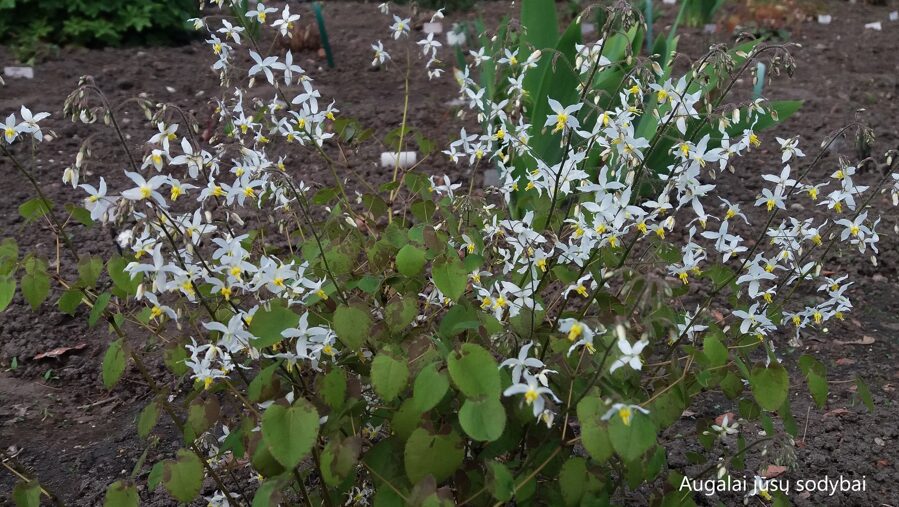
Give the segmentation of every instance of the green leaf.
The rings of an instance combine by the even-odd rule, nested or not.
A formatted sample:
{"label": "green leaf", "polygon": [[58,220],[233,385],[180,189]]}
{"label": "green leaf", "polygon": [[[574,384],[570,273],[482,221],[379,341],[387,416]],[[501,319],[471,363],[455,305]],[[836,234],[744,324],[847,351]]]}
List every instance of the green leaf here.
{"label": "green leaf", "polygon": [[410,436],[406,443],[404,454],[404,462],[406,473],[411,483],[415,484],[428,475],[432,475],[438,484],[446,480],[462,465],[464,457],[464,444],[462,438],[454,432],[443,435],[434,435],[422,428],[417,428]]}
{"label": "green leaf", "polygon": [[333,319],[333,328],[341,342],[348,347],[355,351],[359,350],[369,336],[372,324],[370,314],[365,310],[357,307],[341,305],[336,309]]}
{"label": "green leaf", "polygon": [[515,483],[513,475],[503,463],[493,461],[488,464],[488,479],[487,483],[492,495],[499,501],[504,502],[510,501],[514,493]]}
{"label": "green leaf", "polygon": [[385,306],[384,313],[384,319],[392,333],[397,333],[413,322],[418,315],[418,306],[416,301],[411,298],[403,298],[392,301]]}
{"label": "green leaf", "polygon": [[584,398],[578,403],[577,410],[578,419],[581,426],[581,443],[594,460],[599,463],[603,463],[613,455],[613,449],[609,437],[607,425],[601,418],[606,410],[605,405],[597,397],[589,396]]}
{"label": "green leaf", "polygon": [[810,391],[817,406],[822,409],[825,406],[829,390],[826,378],[826,371],[824,365],[810,355],[803,355],[798,362],[801,370],[805,376]]}
{"label": "green leaf", "polygon": [[320,460],[320,469],[324,482],[330,486],[335,487],[339,486],[343,480],[351,475],[358,461],[362,447],[362,443],[360,437],[352,437],[341,440],[330,440],[322,452]]}
{"label": "green leaf", "polygon": [[33,310],[37,310],[40,305],[45,301],[49,294],[50,285],[49,278],[45,269],[37,269],[31,272],[27,272],[21,279],[21,289],[24,297]]}
{"label": "green leaf", "polygon": [[140,438],[146,438],[150,433],[158,421],[159,411],[159,402],[153,401],[142,409],[137,420],[137,430]]}
{"label": "green leaf", "polygon": [[343,369],[336,367],[327,374],[321,377],[318,383],[318,390],[322,399],[327,405],[333,409],[339,409],[344,403],[346,398],[347,384],[347,380],[346,375]]}
{"label": "green leaf", "polygon": [[453,382],[464,395],[469,398],[499,398],[501,389],[499,370],[496,362],[491,354],[485,349],[473,343],[464,343],[459,351],[452,353],[448,359],[448,369]]}
{"label": "green leaf", "polygon": [[156,489],[162,481],[165,462],[161,461],[155,464],[148,475],[147,480],[148,487],[151,492]]}
{"label": "green leaf", "polygon": [[177,500],[185,503],[193,501],[199,493],[202,485],[204,475],[202,462],[192,451],[182,449],[177,452],[177,458],[173,460],[166,460],[163,468],[162,483],[168,492]]}
{"label": "green leaf", "polygon": [[181,344],[173,342],[164,349],[163,356],[165,365],[177,376],[184,375],[189,370],[185,362],[188,357],[186,348]]}
{"label": "green leaf", "polygon": [[269,450],[274,458],[286,468],[293,469],[311,450],[319,433],[319,415],[313,406],[305,400],[299,399],[289,408],[276,404],[271,405],[264,413],[262,419],[262,433]]}
{"label": "green leaf", "polygon": [[284,480],[280,478],[271,478],[264,481],[257,490],[253,498],[252,507],[273,507],[281,505],[281,492],[284,487]]}
{"label": "green leaf", "polygon": [[115,287],[122,291],[123,295],[134,295],[143,278],[143,273],[137,273],[133,280],[129,273],[125,271],[125,267],[128,265],[129,261],[120,256],[114,256],[107,262],[107,271]]}
{"label": "green leaf", "polygon": [[0,311],[5,310],[12,300],[15,293],[16,281],[13,275],[4,275],[0,277]]}
{"label": "green leaf", "polygon": [[728,349],[724,346],[719,338],[720,332],[711,332],[711,329],[710,332],[706,333],[703,344],[703,351],[709,362],[709,367],[716,367],[724,365],[727,361],[728,353]]}
{"label": "green leaf", "polygon": [[111,295],[109,292],[105,292],[98,296],[90,312],[88,320],[89,327],[95,326],[97,322],[103,314],[110,301]]}
{"label": "green leaf", "polygon": [[91,212],[83,207],[70,204],[66,204],[65,208],[70,214],[73,219],[78,222],[87,227],[92,226],[94,222],[91,216]]}
{"label": "green leaf", "polygon": [[615,451],[624,461],[629,462],[641,458],[656,442],[656,429],[650,417],[635,409],[631,409],[631,419],[629,424],[625,424],[624,419],[617,414],[611,417],[608,427],[610,440]]}
{"label": "green leaf", "polygon": [[416,409],[421,413],[423,413],[435,407],[444,397],[449,387],[449,381],[446,374],[438,371],[438,363],[431,363],[420,371],[415,380],[413,388],[413,402]]}
{"label": "green leaf", "polygon": [[384,352],[380,352],[375,358],[372,363],[371,370],[371,376],[372,384],[376,393],[386,402],[392,401],[403,391],[407,384],[409,375],[409,370],[405,361],[398,360]]}
{"label": "green leaf", "polygon": [[103,261],[98,257],[90,256],[92,257],[82,257],[78,263],[79,282],[83,288],[91,288],[95,286],[103,269]]}
{"label": "green leaf", "polygon": [[12,497],[14,502],[17,507],[39,507],[41,491],[38,481],[30,481],[28,482],[18,482],[13,490]]}
{"label": "green leaf", "polygon": [[107,389],[112,389],[119,380],[124,372],[126,365],[126,356],[121,338],[111,343],[106,352],[102,364],[102,379],[104,384]]}
{"label": "green leaf", "polygon": [[558,478],[562,495],[565,505],[571,507],[579,505],[584,494],[588,480],[588,474],[585,459],[580,457],[572,457],[563,465]]}
{"label": "green leaf", "polygon": [[5,275],[12,275],[17,266],[19,251],[17,242],[11,238],[4,238],[0,244],[0,274]]}
{"label": "green leaf", "polygon": [[401,248],[397,254],[396,259],[397,270],[403,275],[409,277],[415,277],[421,273],[426,262],[425,257],[425,251],[411,244],[407,244]]}
{"label": "green leaf", "polygon": [[83,297],[80,289],[73,288],[65,291],[60,297],[58,301],[58,306],[60,311],[69,315],[73,315],[82,301]]}
{"label": "green leaf", "polygon": [[445,296],[454,301],[458,301],[466,289],[468,282],[467,273],[462,263],[454,255],[447,259],[434,264],[432,271],[434,282],[437,287]]}
{"label": "green leaf", "polygon": [[247,391],[247,395],[250,400],[257,403],[268,400],[280,394],[280,382],[277,376],[274,375],[281,363],[275,362],[259,372],[250,383]]}
{"label": "green leaf", "polygon": [[872,396],[870,390],[868,386],[861,377],[857,377],[855,383],[857,388],[857,392],[859,397],[867,408],[869,412],[874,412],[874,405]]}
{"label": "green leaf", "polygon": [[481,325],[477,314],[469,305],[453,305],[450,309],[443,317],[438,327],[438,333],[446,339],[469,329],[476,329]]}
{"label": "green leaf", "polygon": [[252,345],[257,348],[266,348],[280,342],[284,339],[281,334],[285,329],[297,327],[300,318],[297,314],[278,303],[273,303],[269,310],[260,309],[254,315],[250,323],[249,330],[257,339],[252,340]]}
{"label": "green leaf", "polygon": [[783,403],[787,396],[789,384],[788,374],[785,368],[781,364],[773,363],[766,368],[761,366],[753,369],[750,376],[750,384],[752,388],[752,393],[761,408],[768,411],[773,411],[778,409]]}
{"label": "green leaf", "polygon": [[21,204],[18,209],[19,213],[26,221],[31,222],[46,215],[53,207],[52,201],[35,197]]}
{"label": "green leaf", "polygon": [[104,507],[137,507],[140,503],[137,489],[132,483],[119,480],[115,482],[108,487],[104,502]]}
{"label": "green leaf", "polygon": [[210,396],[205,399],[198,397],[191,401],[188,410],[188,416],[184,426],[183,436],[186,444],[193,442],[213,426],[218,419],[220,412],[220,405],[216,396]]}
{"label": "green leaf", "polygon": [[462,428],[472,439],[479,441],[495,441],[502,435],[506,422],[506,415],[504,407],[498,399],[486,398],[478,401],[467,399],[463,404],[459,412],[459,421]]}

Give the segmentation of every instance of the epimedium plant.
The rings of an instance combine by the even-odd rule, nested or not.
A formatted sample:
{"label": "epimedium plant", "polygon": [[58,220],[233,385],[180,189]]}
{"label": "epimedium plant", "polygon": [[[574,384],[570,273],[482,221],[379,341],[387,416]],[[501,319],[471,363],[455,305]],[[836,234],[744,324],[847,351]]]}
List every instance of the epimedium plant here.
{"label": "epimedium plant", "polygon": [[[156,131],[139,157],[131,153],[110,103],[95,82],[85,78],[66,102],[65,113],[81,123],[104,122],[120,136],[128,165],[123,176],[82,181],[87,146],[62,178],[86,196],[63,214],[48,200],[26,161],[27,145],[48,140],[38,123],[47,117],[24,108],[1,123],[2,153],[34,187],[35,197],[19,207],[23,217],[47,223],[78,270],[75,278],[8,239],[0,247],[0,307],[8,306],[18,286],[29,305],[39,309],[57,283],[61,311],[86,314],[91,327],[104,321],[113,337],[102,363],[102,382],[112,389],[132,365],[156,395],[136,419],[141,438],[167,438],[156,422],[167,416],[179,431],[184,448],[158,463],[138,463],[132,476],[110,485],[105,502],[110,506],[139,504],[135,478],[148,468],[148,488],[163,488],[178,502],[192,502],[203,492],[210,505],[390,505],[610,505],[640,487],[654,505],[693,505],[690,496],[676,490],[683,476],[666,466],[667,449],[682,438],[665,432],[706,394],[720,390],[733,408],[721,417],[701,416],[691,434],[704,449],[702,477],[738,473],[752,455],[789,467],[797,431],[788,396],[791,375],[803,377],[816,403],[824,405],[828,392],[824,365],[810,355],[799,358],[799,372],[789,372],[782,359],[788,344],[851,312],[847,276],[824,275],[827,255],[841,248],[875,256],[878,240],[871,198],[886,190],[899,197],[899,175],[886,170],[876,186],[857,185],[851,164],[823,160],[831,143],[850,129],[838,130],[807,163],[796,138],[776,139],[780,170],[765,175],[761,194],[736,203],[721,198],[717,181],[730,179],[734,160],[766,143],[757,132],[775,109],[764,100],[732,104],[726,95],[753,61],[770,50],[787,63],[783,47],[753,44],[731,53],[717,48],[675,80],[668,55],[638,60],[628,50],[641,21],[628,10],[611,9],[601,42],[578,48],[574,59],[510,33],[511,46],[476,50],[455,74],[468,109],[483,127],[480,133],[462,132],[442,153],[469,170],[468,186],[400,163],[399,154],[414,136],[405,121],[389,139],[397,151],[389,180],[379,186],[356,177],[347,161],[371,133],[327,103],[291,54],[269,56],[260,50],[267,29],[289,34],[299,15],[258,4],[242,16],[193,20],[205,32],[224,89],[217,106],[218,125],[208,138],[178,106],[140,102]],[[431,35],[412,42],[412,22],[382,5],[390,30],[373,45],[375,64],[389,69],[420,54],[429,79],[441,77],[443,45]],[[115,227],[123,253],[106,259],[80,253],[71,234],[78,224]],[[300,161],[315,157],[334,175],[333,187],[313,188],[296,178]],[[486,94],[471,73],[488,65],[510,85],[502,94]],[[20,506],[54,495],[34,481],[22,481],[13,496]],[[479,166],[496,165],[501,183],[484,192],[473,187]],[[789,204],[801,200],[828,210],[829,218],[799,216]],[[149,350],[169,367],[170,378],[153,378],[144,354]],[[522,19],[552,8],[552,1],[525,0]],[[525,85],[535,74],[550,92],[528,95]],[[761,208],[762,223],[752,224],[740,206]],[[832,175],[816,182],[810,176],[826,162]],[[254,86],[266,87],[270,100],[246,92]],[[749,494],[780,502],[761,487]],[[859,380],[859,396],[870,406],[868,390]],[[264,30],[251,35],[248,20]]]}

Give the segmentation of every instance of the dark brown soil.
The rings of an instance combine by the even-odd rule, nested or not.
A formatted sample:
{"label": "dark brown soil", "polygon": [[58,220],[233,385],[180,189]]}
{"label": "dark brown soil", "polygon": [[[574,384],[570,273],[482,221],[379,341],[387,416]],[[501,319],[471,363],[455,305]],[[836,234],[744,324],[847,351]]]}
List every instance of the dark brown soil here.
{"label": "dark brown soil", "polygon": [[[84,312],[72,318],[58,312],[51,300],[34,314],[18,295],[0,319],[0,447],[15,447],[20,461],[70,505],[100,505],[107,484],[128,476],[148,444],[137,437],[133,421],[151,394],[134,370],[110,393],[99,381],[101,357],[111,336],[102,325],[88,329]],[[853,256],[831,260],[853,275],[856,311],[826,334],[805,337],[802,350],[789,350],[784,341],[779,353],[792,358],[812,352],[827,365],[831,393],[825,410],[814,408],[797,368],[791,365],[793,413],[801,430],[796,467],[785,475],[793,479],[841,475],[867,478],[867,493],[790,498],[796,505],[899,505],[899,444],[896,355],[899,350],[899,256],[894,232],[899,215],[884,199],[879,269]],[[834,23],[826,27],[810,21],[791,26],[792,40],[803,45],[794,52],[799,68],[792,79],[781,77],[765,89],[766,97],[805,99],[802,110],[776,131],[762,135],[769,152],[745,159],[724,189],[730,199],[744,202],[760,188],[760,175],[780,168],[759,163],[777,159],[774,135],[801,135],[805,152],[813,154],[820,141],[837,128],[859,118],[878,134],[874,154],[899,146],[899,55],[899,23],[886,21],[890,8],[827,0],[819,8],[834,15]],[[126,158],[108,129],[71,123],[61,116],[63,101],[83,74],[91,74],[115,103],[143,92],[154,101],[175,103],[205,122],[212,111],[208,103],[219,87],[204,45],[198,42],[185,47],[101,50],[64,49],[59,56],[36,65],[34,81],[9,79],[0,90],[0,112],[4,116],[26,103],[33,111],[51,111],[54,117],[46,122],[60,136],[37,155],[36,172],[46,191],[60,206],[77,195],[61,183],[61,174],[85,139],[92,136],[94,158],[87,163],[92,182],[102,175],[109,181],[119,181]],[[330,70],[314,52],[303,53],[301,64],[315,80],[325,98],[336,98],[343,116],[355,118],[381,136],[401,125],[404,76],[400,72],[370,70],[370,42],[389,39],[384,19],[375,14],[375,4],[334,3],[325,9],[338,68]],[[457,135],[458,122],[448,104],[457,88],[449,72],[440,81],[428,81],[423,71],[411,74],[410,124],[440,145]],[[40,224],[24,224],[16,207],[32,195],[5,160],[0,160],[0,227],[3,237],[16,237],[23,251],[35,249],[54,259],[56,247]],[[372,144],[349,156],[357,177],[377,183],[389,179],[376,165],[380,145]],[[108,229],[77,229],[76,242],[84,252],[108,256],[114,248]],[[692,59],[702,55],[710,43],[728,40],[726,34],[707,35],[698,29],[683,29],[679,50]],[[310,184],[329,185],[330,173],[311,156],[295,155],[290,170]],[[134,149],[152,134],[134,108],[123,112],[125,130]],[[148,450],[147,465],[169,456],[180,443],[176,435],[163,423],[160,443]],[[877,409],[869,415],[856,399],[851,380],[860,375],[869,383]],[[737,408],[725,399],[710,398],[692,409],[698,417],[714,417]],[[689,475],[688,447],[674,444],[668,455],[669,466]],[[83,342],[88,346],[55,359],[33,360],[34,355],[59,347],[70,347]],[[424,170],[465,177],[439,156],[425,162]],[[479,9],[490,21],[518,9],[507,4],[486,4]],[[163,492],[143,493],[144,505],[173,505]],[[0,470],[0,505],[14,482],[12,476]],[[672,439],[677,431],[691,431],[694,423],[687,419],[664,435]],[[832,173],[836,155],[829,155],[819,169],[820,175]],[[865,336],[875,339],[869,345],[838,345],[836,341],[855,341]],[[883,31],[864,30],[864,23],[882,19]],[[660,30],[673,16],[669,5],[655,29]],[[73,268],[63,254],[62,274],[72,276]],[[0,49],[0,65],[12,64],[10,53]],[[851,139],[837,151],[853,157]],[[865,185],[878,177],[871,171],[859,177]],[[153,363],[150,368],[161,373],[163,366]],[[478,12],[449,17],[476,17]],[[717,500],[696,498],[711,505]]]}

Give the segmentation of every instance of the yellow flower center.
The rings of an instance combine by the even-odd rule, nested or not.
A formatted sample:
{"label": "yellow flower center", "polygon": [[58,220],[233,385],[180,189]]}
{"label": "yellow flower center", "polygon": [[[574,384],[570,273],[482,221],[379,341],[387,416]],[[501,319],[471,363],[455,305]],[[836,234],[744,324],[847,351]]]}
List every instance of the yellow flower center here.
{"label": "yellow flower center", "polygon": [[583,284],[579,284],[575,289],[578,294],[585,298],[589,296],[587,289]]}
{"label": "yellow flower center", "polygon": [[569,331],[568,336],[568,340],[572,342],[576,340],[583,332],[583,326],[578,323],[574,323]]}
{"label": "yellow flower center", "polygon": [[622,421],[626,426],[630,426],[633,416],[633,412],[631,408],[627,406],[623,406],[618,410],[618,414]]}
{"label": "yellow flower center", "polygon": [[150,197],[152,193],[152,189],[150,186],[146,185],[142,185],[140,188],[140,195],[142,199],[145,199]]}
{"label": "yellow flower center", "polygon": [[171,188],[170,199],[173,201],[177,200],[177,199],[183,192],[182,188],[179,186],[174,186]]}
{"label": "yellow flower center", "polygon": [[539,395],[536,390],[532,388],[525,392],[524,397],[525,395],[525,400],[528,404],[532,404],[539,396]]}
{"label": "yellow flower center", "polygon": [[563,129],[567,123],[568,115],[565,113],[558,113],[557,119],[555,127],[553,131],[554,133],[559,131]]}

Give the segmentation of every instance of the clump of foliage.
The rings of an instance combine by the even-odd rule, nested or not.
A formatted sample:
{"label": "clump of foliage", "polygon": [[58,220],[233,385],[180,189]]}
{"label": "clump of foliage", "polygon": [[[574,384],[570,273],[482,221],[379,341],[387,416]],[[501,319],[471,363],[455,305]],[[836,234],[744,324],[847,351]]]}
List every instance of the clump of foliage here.
{"label": "clump of foliage", "polygon": [[24,61],[34,56],[43,45],[52,44],[56,45],[113,46],[128,44],[162,44],[187,39],[187,19],[197,15],[197,3],[192,0],[145,0],[137,1],[115,0],[2,0],[0,4],[0,39],[17,49],[17,56]]}
{"label": "clump of foliage", "polygon": [[[552,0],[524,0],[519,31],[504,25],[454,73],[468,113],[478,118],[481,132],[462,131],[441,153],[469,170],[468,186],[400,164],[399,155],[414,139],[421,149],[432,144],[404,123],[384,141],[397,151],[388,182],[358,180],[346,162],[373,133],[326,102],[292,55],[260,55],[261,42],[248,31],[245,16],[286,35],[299,16],[259,4],[239,18],[201,20],[223,87],[215,134],[198,139],[198,127],[175,106],[142,103],[157,129],[139,159],[124,145],[129,166],[115,187],[103,178],[81,183],[83,156],[62,177],[83,195],[82,205],[66,207],[67,218],[47,200],[24,158],[43,137],[39,116],[24,108],[0,124],[0,151],[32,185],[36,196],[19,209],[27,219],[45,221],[78,268],[78,278],[66,278],[33,252],[23,256],[13,240],[2,243],[0,301],[5,308],[18,286],[27,302],[39,309],[57,283],[59,309],[108,326],[112,338],[102,364],[102,381],[112,389],[133,364],[155,395],[136,420],[139,436],[151,439],[160,416],[172,420],[183,437],[183,449],[163,461],[148,464],[148,488],[164,488],[180,503],[196,500],[207,477],[214,486],[204,500],[211,505],[503,505],[610,505],[637,488],[655,505],[694,505],[679,471],[667,467],[667,449],[685,438],[699,443],[690,459],[705,466],[696,478],[738,475],[750,456],[774,465],[792,466],[797,426],[790,413],[789,380],[802,377],[816,403],[827,403],[825,366],[809,355],[790,373],[782,358],[787,345],[851,312],[849,281],[824,263],[838,250],[876,256],[879,237],[871,200],[887,189],[899,198],[899,175],[886,170],[876,186],[857,185],[854,166],[839,159],[824,178],[812,179],[831,143],[849,129],[838,130],[808,163],[796,138],[763,139],[759,129],[778,120],[778,106],[762,99],[732,104],[728,94],[756,59],[771,54],[770,68],[790,68],[785,46],[754,44],[714,49],[678,78],[672,75],[668,42],[653,56],[635,57],[643,28],[631,9],[611,9],[600,40],[582,44],[578,19],[559,35]],[[441,43],[430,36],[411,42],[411,21],[384,6],[393,23],[374,49],[373,65],[410,73],[402,64],[421,54],[429,78],[442,76]],[[776,156],[761,193],[733,202],[723,199],[718,185],[730,185],[735,160],[765,143]],[[66,114],[88,124],[100,119],[121,134],[115,112],[96,83],[86,79],[66,102]],[[103,258],[80,253],[70,236],[77,223],[120,227],[121,256]],[[699,414],[695,429],[673,436],[664,432],[711,390],[725,395],[725,414]],[[109,487],[106,506],[137,505],[142,464]],[[334,175],[333,187],[311,188],[300,179],[302,157],[319,157]],[[171,374],[162,380],[149,374],[144,354],[160,353]],[[500,183],[485,193],[473,187],[481,169],[497,169]],[[827,220],[802,215],[799,201],[828,210]],[[20,483],[18,497],[49,495],[34,482]],[[751,223],[740,206],[760,208],[764,223]],[[771,500],[763,480],[748,494]],[[251,100],[248,87],[268,87]],[[859,379],[859,394],[869,403],[868,390]]]}
{"label": "clump of foliage", "polygon": [[694,27],[701,27],[714,22],[714,17],[724,4],[726,0],[683,0],[682,9],[680,12],[683,17],[683,21],[687,26]]}

